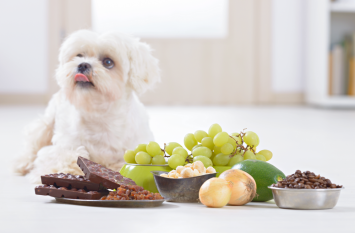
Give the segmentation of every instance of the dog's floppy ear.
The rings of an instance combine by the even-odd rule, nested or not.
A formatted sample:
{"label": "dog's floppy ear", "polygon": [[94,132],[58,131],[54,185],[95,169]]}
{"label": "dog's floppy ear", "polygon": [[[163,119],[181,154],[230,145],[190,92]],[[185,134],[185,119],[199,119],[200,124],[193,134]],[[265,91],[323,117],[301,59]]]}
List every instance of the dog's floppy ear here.
{"label": "dog's floppy ear", "polygon": [[136,92],[138,94],[142,94],[156,83],[160,81],[160,70],[158,64],[158,59],[152,56],[150,46],[147,44],[139,41],[139,39],[134,39],[133,43],[130,44],[128,52],[129,62],[130,60],[130,69],[128,73],[128,81]]}

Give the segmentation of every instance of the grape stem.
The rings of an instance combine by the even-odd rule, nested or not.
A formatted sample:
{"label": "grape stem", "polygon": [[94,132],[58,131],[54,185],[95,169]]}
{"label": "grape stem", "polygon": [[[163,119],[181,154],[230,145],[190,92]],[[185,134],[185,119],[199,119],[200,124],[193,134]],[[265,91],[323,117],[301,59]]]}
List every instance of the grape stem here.
{"label": "grape stem", "polygon": [[243,131],[247,129],[246,128],[241,132],[239,133],[241,134],[236,135],[237,139],[239,136],[241,139],[241,144],[239,144],[237,140],[234,138],[232,137],[234,136],[228,136],[230,137],[235,141],[237,145],[235,150],[234,150],[230,156],[231,158],[236,154],[238,150],[241,151],[243,150],[244,151],[242,155],[244,158],[244,154],[245,154],[247,150],[249,150],[255,154],[254,144],[253,146],[246,145],[248,146],[243,146],[244,141],[243,138],[244,137],[246,133]]}
{"label": "grape stem", "polygon": [[167,156],[166,153],[166,148],[165,150],[166,146],[166,143],[164,143],[164,149],[162,149],[160,150],[164,152],[164,157],[169,157],[171,156]]}
{"label": "grape stem", "polygon": [[193,158],[191,153],[190,155],[188,155],[185,161],[189,163],[193,162]]}
{"label": "grape stem", "polygon": [[[167,155],[166,152],[166,143],[164,143],[164,149],[162,149],[160,150],[164,152],[164,157],[165,157],[169,158],[170,156],[171,155]],[[189,154],[186,159],[185,161],[191,163],[193,161],[192,154]]]}

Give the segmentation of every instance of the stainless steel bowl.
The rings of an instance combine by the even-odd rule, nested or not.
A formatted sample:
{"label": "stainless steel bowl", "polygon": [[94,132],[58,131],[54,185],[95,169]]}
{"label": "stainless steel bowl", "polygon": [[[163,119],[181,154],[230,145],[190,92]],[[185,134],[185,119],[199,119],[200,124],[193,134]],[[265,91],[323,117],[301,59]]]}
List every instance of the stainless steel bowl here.
{"label": "stainless steel bowl", "polygon": [[268,188],[272,190],[273,196],[276,204],[279,208],[296,209],[331,209],[336,205],[339,198],[340,192],[343,188],[329,189],[298,189],[278,188],[269,186]]}
{"label": "stainless steel bowl", "polygon": [[156,185],[161,195],[166,201],[175,202],[198,202],[199,196],[199,192],[200,188],[205,181],[211,178],[216,177],[216,173],[207,174],[199,176],[187,178],[182,178],[176,179],[172,178],[168,178],[160,176],[162,173],[168,174],[168,172],[160,171],[151,171],[154,177]]}

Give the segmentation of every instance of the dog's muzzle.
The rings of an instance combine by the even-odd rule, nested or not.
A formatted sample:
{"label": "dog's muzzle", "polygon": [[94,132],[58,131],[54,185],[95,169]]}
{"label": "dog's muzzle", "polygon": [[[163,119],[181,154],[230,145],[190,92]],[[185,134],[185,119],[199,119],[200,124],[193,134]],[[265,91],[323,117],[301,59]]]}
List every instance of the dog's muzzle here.
{"label": "dog's muzzle", "polygon": [[92,82],[91,82],[87,76],[91,71],[92,66],[88,63],[82,62],[84,63],[79,64],[78,67],[78,72],[75,76],[74,78],[77,85],[78,85],[81,87],[90,87],[94,86]]}
{"label": "dog's muzzle", "polygon": [[90,72],[91,68],[92,68],[90,64],[85,62],[84,62],[78,65],[78,72],[83,74],[86,73]]}

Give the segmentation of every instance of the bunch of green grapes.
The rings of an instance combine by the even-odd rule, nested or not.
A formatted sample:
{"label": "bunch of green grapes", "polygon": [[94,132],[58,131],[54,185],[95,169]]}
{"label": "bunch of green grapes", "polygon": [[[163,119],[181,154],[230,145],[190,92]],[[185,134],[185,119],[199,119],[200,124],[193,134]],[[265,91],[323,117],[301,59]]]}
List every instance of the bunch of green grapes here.
{"label": "bunch of green grapes", "polygon": [[171,168],[176,169],[176,167],[185,165],[188,155],[187,150],[183,148],[180,144],[175,142],[171,142],[165,145],[163,150],[161,149],[158,143],[152,141],[147,144],[139,144],[135,150],[126,150],[124,156],[124,160],[128,163],[133,163],[145,165],[147,164],[158,165],[165,165],[166,161],[165,157],[168,157],[168,164]]}
{"label": "bunch of green grapes", "polygon": [[125,154],[124,155],[124,159],[127,163],[146,164],[162,165],[166,164],[166,162],[164,156],[164,151],[162,150],[157,142],[152,141],[147,144],[140,144],[134,149],[136,150],[126,150]]}
{"label": "bunch of green grapes", "polygon": [[226,132],[224,132],[219,124],[212,124],[207,132],[198,129],[194,134],[190,133],[185,136],[184,140],[184,144],[187,149],[191,151],[193,161],[200,161],[207,167],[215,165],[216,166],[232,166],[241,161],[249,159],[255,159],[263,161],[269,161],[272,157],[272,152],[268,150],[262,150],[256,153],[256,149],[259,144],[259,138],[257,134],[251,131],[237,133],[233,133],[230,135]]}
{"label": "bunch of green grapes", "polygon": [[163,149],[161,149],[158,143],[152,141],[147,144],[139,144],[135,150],[127,150],[124,155],[124,160],[128,163],[163,165],[167,163],[172,169],[176,169],[179,166],[183,166],[188,163],[199,161],[203,163],[206,168],[214,165],[217,166],[232,166],[241,161],[248,159],[255,159],[263,161],[267,161],[271,159],[273,155],[271,151],[267,150],[262,150],[256,153],[256,149],[259,144],[259,138],[257,134],[251,131],[229,134],[223,131],[219,124],[212,124],[207,132],[198,129],[194,134],[188,133],[184,138],[184,146],[192,153],[190,153],[177,142],[172,142],[165,144]]}

